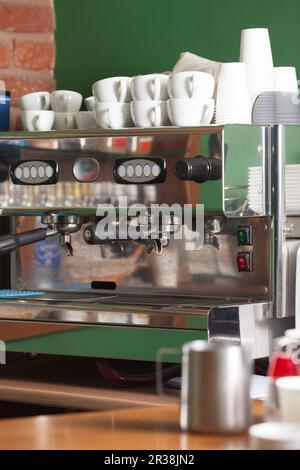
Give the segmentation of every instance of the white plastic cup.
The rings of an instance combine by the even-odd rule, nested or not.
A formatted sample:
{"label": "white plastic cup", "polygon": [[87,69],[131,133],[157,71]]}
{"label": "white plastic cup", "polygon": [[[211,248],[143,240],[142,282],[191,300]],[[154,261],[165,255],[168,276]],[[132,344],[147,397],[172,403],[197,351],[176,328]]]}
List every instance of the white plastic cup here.
{"label": "white plastic cup", "polygon": [[131,115],[134,123],[136,127],[157,127],[170,125],[167,109],[167,101],[134,101],[130,103],[131,109]]}
{"label": "white plastic cup", "polygon": [[214,113],[214,99],[207,100],[206,102],[200,100],[192,99],[169,99],[167,103],[167,107],[168,113],[170,120],[174,126],[195,126],[208,125],[211,123]]}
{"label": "white plastic cup", "polygon": [[131,127],[133,126],[130,109],[130,103],[116,103],[118,102],[106,103],[102,102],[100,103],[95,103],[95,118],[97,127],[102,128],[110,128],[117,129]]}
{"label": "white plastic cup", "polygon": [[247,68],[245,63],[226,63],[221,65],[220,70],[217,92],[216,115],[216,124],[223,124],[230,123],[237,124],[251,124],[251,114],[252,110],[251,97],[248,83]]}
{"label": "white plastic cup", "polygon": [[247,68],[249,88],[251,96],[251,105],[256,100],[257,96],[266,91],[275,91],[273,60],[270,38],[268,29],[264,28],[243,29],[241,33],[240,57],[240,61],[246,64]]}
{"label": "white plastic cup", "polygon": [[246,63],[250,67],[255,67],[253,68],[261,67],[261,69],[267,69],[273,67],[273,60],[272,51],[269,33],[268,29],[264,28],[253,28],[251,29],[246,29],[242,30],[241,34],[240,57],[240,61]]}
{"label": "white plastic cup", "polygon": [[251,106],[249,87],[248,84],[247,69],[246,64],[237,62],[235,63],[225,63],[221,65],[220,70],[217,92],[217,106],[223,105],[227,107],[236,106]]}
{"label": "white plastic cup", "polygon": [[300,424],[300,376],[296,376],[292,377],[285,377],[281,378],[276,381],[276,386],[278,391],[280,412],[283,421],[292,423],[296,423]]}
{"label": "white plastic cup", "polygon": [[134,101],[145,101],[149,100],[156,101],[162,101],[168,99],[168,92],[167,88],[168,80],[168,75],[160,74],[149,74],[147,75],[141,75],[137,76],[132,79],[131,90],[132,96]]}
{"label": "white plastic cup", "polygon": [[215,85],[215,81],[214,77],[210,74],[203,72],[191,71],[182,72],[174,73],[169,76],[168,85],[168,94],[171,99],[198,99],[206,101],[212,98],[214,91]]}
{"label": "white plastic cup", "polygon": [[274,67],[275,85],[275,90],[279,92],[287,92],[298,93],[298,87],[297,76],[295,67]]}
{"label": "white plastic cup", "polygon": [[105,79],[100,80],[94,83],[92,87],[94,97],[96,102],[111,103],[115,102],[118,103],[131,102],[131,87],[132,77],[110,77]]}

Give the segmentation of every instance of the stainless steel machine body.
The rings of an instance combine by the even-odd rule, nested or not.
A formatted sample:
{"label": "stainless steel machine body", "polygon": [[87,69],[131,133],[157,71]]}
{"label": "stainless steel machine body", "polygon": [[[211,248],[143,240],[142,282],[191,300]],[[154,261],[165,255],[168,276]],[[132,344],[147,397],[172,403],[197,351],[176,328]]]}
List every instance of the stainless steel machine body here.
{"label": "stainless steel machine body", "polygon": [[[204,128],[177,128],[75,131],[60,134],[50,133],[3,135],[0,140],[0,199],[1,215],[9,221],[14,238],[0,241],[4,254],[10,251],[10,288],[19,291],[40,291],[44,294],[36,297],[3,299],[0,306],[0,339],[6,341],[9,350],[18,351],[133,359],[154,360],[159,347],[176,346],[193,339],[209,337],[211,341],[231,341],[250,345],[253,357],[269,356],[271,337],[280,333],[294,322],[296,293],[295,286],[296,261],[300,240],[299,213],[287,211],[285,203],[285,167],[287,163],[300,164],[299,128],[292,127],[227,126],[223,128],[211,126]],[[129,204],[143,204],[147,209],[143,228],[147,234],[150,210],[153,206],[168,205],[166,223],[158,226],[155,237],[147,236],[141,241],[123,237],[119,223],[113,232],[116,236],[99,241],[95,228],[103,213],[113,210],[121,217],[125,195]],[[194,220],[199,210],[197,204],[204,204],[204,244],[200,250],[187,251],[186,240],[175,238],[178,223],[175,209],[186,205]],[[249,184],[250,168],[254,168],[260,178],[254,202]],[[132,220],[127,215],[125,226]]]}

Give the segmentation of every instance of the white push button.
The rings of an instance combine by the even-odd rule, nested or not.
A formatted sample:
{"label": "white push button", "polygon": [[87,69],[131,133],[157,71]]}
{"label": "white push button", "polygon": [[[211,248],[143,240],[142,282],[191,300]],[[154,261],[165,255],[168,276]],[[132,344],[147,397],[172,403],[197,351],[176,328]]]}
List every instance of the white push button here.
{"label": "white push button", "polygon": [[37,168],[33,166],[32,168],[31,166],[30,174],[31,172],[31,176],[34,180],[37,176]]}
{"label": "white push button", "polygon": [[138,164],[138,165],[135,166],[135,173],[136,177],[140,178],[142,175],[143,171],[142,166]]}
{"label": "white push button", "polygon": [[126,174],[126,169],[124,165],[120,165],[118,168],[118,173],[119,177],[124,178],[124,177]]}
{"label": "white push button", "polygon": [[134,169],[133,165],[128,165],[127,170],[127,175],[129,178],[133,178],[132,177],[134,174]]}
{"label": "white push button", "polygon": [[26,179],[28,179],[30,175],[30,172],[28,167],[26,165],[23,169],[23,177]]}
{"label": "white push button", "polygon": [[52,167],[48,165],[46,168],[46,175],[49,179],[50,178],[53,176],[53,169]]}
{"label": "white push button", "polygon": [[14,174],[17,179],[21,179],[23,174],[21,168],[19,167],[17,167],[14,172]]}
{"label": "white push button", "polygon": [[145,166],[144,164],[143,171],[145,177],[149,177],[151,174],[151,168],[149,164],[146,164]]}
{"label": "white push button", "polygon": [[38,170],[38,174],[39,178],[44,178],[45,176],[45,168],[43,166],[39,166]]}
{"label": "white push button", "polygon": [[152,167],[152,174],[154,177],[158,177],[161,171],[159,166],[156,164],[155,163]]}

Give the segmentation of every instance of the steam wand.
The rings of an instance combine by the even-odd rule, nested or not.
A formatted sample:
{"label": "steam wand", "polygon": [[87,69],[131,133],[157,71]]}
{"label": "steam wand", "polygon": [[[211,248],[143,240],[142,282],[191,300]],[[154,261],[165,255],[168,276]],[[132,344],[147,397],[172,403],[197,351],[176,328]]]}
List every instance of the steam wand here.
{"label": "steam wand", "polygon": [[2,255],[10,253],[21,247],[25,246],[41,241],[45,240],[46,238],[54,236],[58,234],[57,228],[53,225],[51,225],[46,228],[41,228],[25,232],[18,234],[13,234],[5,235],[0,237],[0,255]]}
{"label": "steam wand", "polygon": [[22,247],[45,240],[45,239],[59,234],[61,237],[61,245],[66,251],[69,256],[73,256],[73,250],[71,242],[71,234],[77,232],[81,227],[85,219],[77,215],[67,215],[63,216],[56,214],[48,214],[42,217],[42,223],[47,224],[47,228],[40,228],[17,234],[13,234],[5,235],[0,237],[0,255],[8,254]]}

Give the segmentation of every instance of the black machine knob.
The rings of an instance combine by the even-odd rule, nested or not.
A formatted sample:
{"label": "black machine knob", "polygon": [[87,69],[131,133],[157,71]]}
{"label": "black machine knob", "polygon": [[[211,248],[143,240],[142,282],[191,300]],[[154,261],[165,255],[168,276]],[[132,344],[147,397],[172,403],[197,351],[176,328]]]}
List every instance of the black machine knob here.
{"label": "black machine knob", "polygon": [[222,161],[218,159],[211,158],[207,158],[202,156],[197,156],[193,158],[187,158],[177,161],[175,167],[175,173],[178,178],[182,180],[193,181],[199,183],[203,183],[210,180],[217,180],[221,179],[222,175]]}

